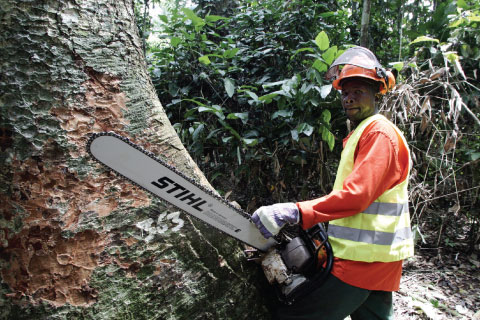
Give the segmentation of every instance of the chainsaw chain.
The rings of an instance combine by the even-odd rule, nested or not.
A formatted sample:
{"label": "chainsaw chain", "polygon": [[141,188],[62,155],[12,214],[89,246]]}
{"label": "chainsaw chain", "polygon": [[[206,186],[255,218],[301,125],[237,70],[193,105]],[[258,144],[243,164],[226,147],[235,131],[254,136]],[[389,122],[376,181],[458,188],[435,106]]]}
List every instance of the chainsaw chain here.
{"label": "chainsaw chain", "polygon": [[[105,167],[109,170],[114,172],[123,179],[144,190],[156,198],[161,200],[163,203],[167,203],[172,206],[189,215],[188,216],[204,223],[201,219],[196,217],[181,209],[133,181],[114,169],[108,166],[96,158],[92,153],[90,148],[91,144],[97,137],[104,136],[112,136],[123,141],[132,147],[143,153],[150,158],[154,160],[159,164],[183,178],[212,197],[216,200],[221,202],[236,212],[251,221],[251,216],[246,212],[234,206],[226,200],[197,182],[197,180],[190,178],[171,165],[160,159],[153,153],[139,146],[131,141],[127,138],[112,132],[102,132],[100,133],[93,133],[87,142],[87,150],[91,157],[98,163]],[[232,236],[222,230],[212,225],[206,224],[211,227],[212,227],[228,236]],[[250,244],[245,243],[246,245],[251,246]],[[236,239],[238,240],[244,243],[242,240]]]}

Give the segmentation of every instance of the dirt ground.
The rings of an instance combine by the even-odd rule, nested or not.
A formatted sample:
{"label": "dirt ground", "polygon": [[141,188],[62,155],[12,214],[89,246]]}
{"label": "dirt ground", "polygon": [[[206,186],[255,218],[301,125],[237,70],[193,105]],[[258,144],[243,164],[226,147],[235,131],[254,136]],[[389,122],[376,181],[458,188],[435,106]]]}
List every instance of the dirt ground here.
{"label": "dirt ground", "polygon": [[416,256],[405,262],[403,275],[400,290],[394,294],[395,320],[418,319],[431,319],[435,320],[452,319],[471,319],[480,320],[480,256],[476,253],[471,254],[457,253],[443,253],[437,249],[420,249]]}

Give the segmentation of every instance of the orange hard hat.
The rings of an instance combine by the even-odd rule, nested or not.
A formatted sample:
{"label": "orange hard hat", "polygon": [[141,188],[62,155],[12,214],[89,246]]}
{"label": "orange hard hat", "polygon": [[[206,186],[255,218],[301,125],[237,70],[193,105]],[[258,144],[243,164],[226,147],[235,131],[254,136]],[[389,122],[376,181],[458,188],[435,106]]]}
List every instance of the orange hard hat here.
{"label": "orange hard hat", "polygon": [[326,74],[326,78],[333,81],[332,85],[335,89],[340,90],[342,89],[342,81],[348,78],[365,78],[379,83],[379,93],[384,94],[395,86],[395,78],[392,72],[385,70],[378,61],[374,54],[366,48],[357,46],[348,49],[337,58],[332,64]]}
{"label": "orange hard hat", "polygon": [[380,70],[385,74],[380,74],[379,70],[371,69],[367,69],[354,65],[345,65],[341,70],[339,75],[332,83],[333,87],[337,90],[342,90],[342,82],[349,78],[362,78],[369,79],[376,82],[379,82],[379,89],[378,93],[383,94],[390,90],[394,87],[395,83],[395,77],[391,71]]}

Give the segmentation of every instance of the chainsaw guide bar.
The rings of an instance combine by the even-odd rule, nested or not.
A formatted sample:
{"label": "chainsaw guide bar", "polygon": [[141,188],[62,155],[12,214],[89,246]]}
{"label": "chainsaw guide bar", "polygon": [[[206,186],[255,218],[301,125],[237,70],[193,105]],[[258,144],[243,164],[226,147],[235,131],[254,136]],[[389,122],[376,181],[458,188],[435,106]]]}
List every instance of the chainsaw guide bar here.
{"label": "chainsaw guide bar", "polygon": [[250,220],[250,215],[244,211],[235,207],[222,198],[198,183],[193,179],[188,177],[150,152],[135,144],[128,139],[113,132],[93,133],[87,144],[87,151],[99,162],[134,184],[189,214],[226,234],[262,251],[266,251],[277,243],[273,238],[265,239],[257,228]]}

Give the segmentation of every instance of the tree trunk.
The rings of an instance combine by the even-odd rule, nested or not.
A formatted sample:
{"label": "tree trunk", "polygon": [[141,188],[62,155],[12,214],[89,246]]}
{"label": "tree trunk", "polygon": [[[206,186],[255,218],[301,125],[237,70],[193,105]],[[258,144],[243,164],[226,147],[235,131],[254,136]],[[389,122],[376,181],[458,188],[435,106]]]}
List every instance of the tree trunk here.
{"label": "tree trunk", "polygon": [[402,0],[398,0],[397,3],[397,25],[398,35],[399,41],[398,39],[399,50],[398,48],[399,53],[398,57],[398,61],[401,61],[402,57],[403,36],[403,2]]}
{"label": "tree trunk", "polygon": [[135,25],[132,0],[114,0],[55,1],[20,0],[3,3],[0,15],[0,62],[2,72],[0,78],[1,181],[0,208],[1,318],[18,319],[46,318],[51,319],[223,319],[260,319],[268,317],[259,289],[254,286],[261,277],[256,266],[244,262],[240,244],[182,213],[178,220],[175,209],[154,199],[147,193],[112,174],[93,161],[86,151],[85,144],[91,132],[115,131],[140,144],[208,187],[208,183],[179,140],[156,96],[147,72],[140,39]]}
{"label": "tree trunk", "polygon": [[371,1],[369,0],[364,0],[363,2],[363,6],[361,24],[360,47],[361,46],[368,48],[369,48],[369,43],[368,39],[369,35],[368,31],[369,27],[369,23],[371,6]]}

